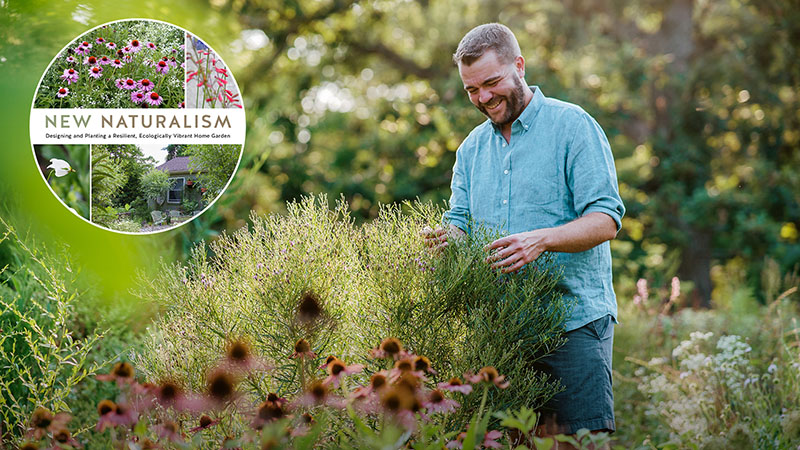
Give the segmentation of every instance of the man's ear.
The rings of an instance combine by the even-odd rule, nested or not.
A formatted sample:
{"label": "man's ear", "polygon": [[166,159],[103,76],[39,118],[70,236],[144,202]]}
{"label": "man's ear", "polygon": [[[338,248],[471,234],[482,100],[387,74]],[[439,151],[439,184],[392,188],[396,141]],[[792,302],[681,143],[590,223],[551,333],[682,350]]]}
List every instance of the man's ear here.
{"label": "man's ear", "polygon": [[524,78],[525,74],[525,62],[524,58],[520,55],[515,57],[514,62],[515,69],[517,73],[520,78]]}

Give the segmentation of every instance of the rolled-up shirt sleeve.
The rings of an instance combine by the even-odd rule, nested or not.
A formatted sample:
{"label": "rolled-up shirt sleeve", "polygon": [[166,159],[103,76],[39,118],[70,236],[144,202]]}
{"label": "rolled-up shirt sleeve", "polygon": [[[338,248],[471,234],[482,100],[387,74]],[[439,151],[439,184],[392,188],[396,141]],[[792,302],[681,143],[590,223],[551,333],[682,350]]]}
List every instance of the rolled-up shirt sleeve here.
{"label": "rolled-up shirt sleeve", "polygon": [[573,139],[567,150],[566,172],[568,185],[573,197],[573,205],[575,213],[579,216],[583,216],[591,212],[601,212],[610,216],[616,223],[617,231],[621,230],[621,220],[625,213],[625,209],[620,196],[613,157],[608,140],[599,124],[589,114],[583,113],[578,120]]}
{"label": "rolled-up shirt sleeve", "polygon": [[449,201],[449,210],[443,214],[442,221],[443,225],[452,224],[467,233],[471,232],[469,228],[470,219],[469,196],[469,180],[463,153],[463,143],[456,153],[456,161],[453,167],[453,174],[451,180],[451,195]]}

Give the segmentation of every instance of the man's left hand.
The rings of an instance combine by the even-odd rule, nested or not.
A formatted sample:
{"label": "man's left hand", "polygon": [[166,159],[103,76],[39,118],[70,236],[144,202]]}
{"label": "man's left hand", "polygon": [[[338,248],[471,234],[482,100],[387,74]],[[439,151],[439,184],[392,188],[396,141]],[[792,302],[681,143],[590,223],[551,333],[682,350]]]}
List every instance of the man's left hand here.
{"label": "man's left hand", "polygon": [[543,252],[548,250],[546,243],[547,229],[540,229],[527,232],[513,234],[496,240],[484,247],[484,250],[488,251],[497,250],[485,259],[487,263],[493,263],[491,267],[494,269],[500,269],[504,273],[509,273],[514,272],[520,269],[526,264],[536,260]]}

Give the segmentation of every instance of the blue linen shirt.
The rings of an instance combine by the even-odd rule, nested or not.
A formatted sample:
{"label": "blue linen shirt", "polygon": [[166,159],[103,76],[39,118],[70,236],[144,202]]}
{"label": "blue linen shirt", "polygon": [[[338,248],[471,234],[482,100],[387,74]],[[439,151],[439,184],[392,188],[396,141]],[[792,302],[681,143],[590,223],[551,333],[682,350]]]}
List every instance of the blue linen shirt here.
{"label": "blue linen shirt", "polygon": [[[488,120],[475,128],[463,142],[457,151],[451,184],[450,209],[443,215],[443,221],[471,233],[470,222],[507,235],[565,224],[591,212],[601,212],[609,215],[620,229],[625,209],[620,198],[612,152],[603,130],[591,116],[578,106],[544,96],[538,87],[530,86],[535,95],[512,125],[510,140],[507,144],[498,127]],[[568,297],[577,300],[571,316],[566,323],[566,331],[574,330],[608,314],[617,319],[616,297],[613,288],[609,241],[583,252],[573,253],[554,252],[555,263],[564,267],[563,278],[559,284]]]}

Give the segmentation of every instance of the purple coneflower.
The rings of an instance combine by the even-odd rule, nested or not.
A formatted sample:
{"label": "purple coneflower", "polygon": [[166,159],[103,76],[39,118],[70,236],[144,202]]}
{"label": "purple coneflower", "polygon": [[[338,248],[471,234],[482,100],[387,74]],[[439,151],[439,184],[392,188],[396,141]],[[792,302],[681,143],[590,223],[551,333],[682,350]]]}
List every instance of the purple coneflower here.
{"label": "purple coneflower", "polygon": [[209,428],[214,425],[218,424],[220,421],[220,419],[214,420],[209,416],[204,414],[200,418],[197,427],[188,430],[188,432],[193,433]]}
{"label": "purple coneflower", "polygon": [[65,80],[70,84],[78,81],[79,75],[78,71],[75,70],[71,68],[67,69],[66,68],[64,72],[60,77]]}
{"label": "purple coneflower", "polygon": [[106,41],[103,37],[99,37],[94,41],[98,44],[102,44],[106,42]]}
{"label": "purple coneflower", "polygon": [[57,97],[60,98],[66,97],[69,93],[69,89],[65,87],[63,87],[59,89],[57,93]]}
{"label": "purple coneflower", "polygon": [[147,47],[150,49],[154,50],[156,49],[156,45],[154,43],[150,42],[148,42]]}
{"label": "purple coneflower", "polygon": [[162,60],[163,61],[158,61],[155,66],[157,72],[164,74],[168,73],[170,67],[168,63]]}
{"label": "purple coneflower", "polygon": [[150,92],[146,97],[145,100],[147,103],[153,106],[157,106],[161,104],[163,100],[163,99],[158,93],[154,92]]}
{"label": "purple coneflower", "polygon": [[111,61],[110,64],[111,65],[116,68],[120,68],[124,66],[124,63],[119,59],[115,59]]}
{"label": "purple coneflower", "polygon": [[109,374],[101,374],[96,376],[97,379],[101,381],[116,381],[119,385],[132,383],[134,380],[134,376],[135,372],[133,366],[128,362],[118,362],[113,367]]}
{"label": "purple coneflower", "polygon": [[183,101],[179,104],[178,108],[180,109],[184,109],[185,107],[185,101]]}
{"label": "purple coneflower", "polygon": [[304,358],[313,358],[317,356],[311,349],[311,347],[307,340],[301,338],[295,343],[294,348],[294,353],[289,358],[295,358],[299,357]]}
{"label": "purple coneflower", "polygon": [[138,104],[144,101],[146,96],[145,92],[139,91],[135,91],[131,93],[131,98],[132,102]]}
{"label": "purple coneflower", "polygon": [[101,65],[106,65],[111,63],[112,61],[108,57],[104,55],[99,58],[98,63]]}
{"label": "purple coneflower", "polygon": [[446,398],[441,390],[436,389],[436,390],[431,391],[426,400],[421,404],[426,409],[428,413],[450,413],[460,406],[460,404],[454,400]]}
{"label": "purple coneflower", "polygon": [[129,43],[129,47],[132,53],[133,52],[137,52],[142,49],[141,44],[138,40],[134,39]]}
{"label": "purple coneflower", "polygon": [[105,44],[107,48],[112,50],[116,49],[117,46],[116,45],[114,42],[108,42]]}
{"label": "purple coneflower", "polygon": [[327,385],[332,383],[334,388],[338,388],[341,380],[344,376],[359,373],[364,369],[364,365],[360,364],[347,365],[340,359],[337,358],[327,364],[326,368],[329,376],[322,382]]}
{"label": "purple coneflower", "polygon": [[128,45],[121,50],[124,54],[128,54],[133,52],[133,51]]}
{"label": "purple coneflower", "polygon": [[73,63],[75,62],[75,58],[73,56],[69,56],[65,59],[67,63]]}
{"label": "purple coneflower", "polygon": [[89,75],[96,79],[102,76],[102,71],[103,71],[102,67],[98,66],[93,66],[89,71]]}
{"label": "purple coneflower", "polygon": [[89,56],[84,60],[84,64],[87,65],[96,65],[98,61],[96,57],[94,56]]}
{"label": "purple coneflower", "polygon": [[136,81],[131,78],[127,78],[122,80],[123,82],[122,88],[125,89],[129,90],[133,90],[138,88],[138,85]]}
{"label": "purple coneflower", "polygon": [[459,378],[455,377],[446,382],[438,383],[438,388],[446,390],[453,392],[459,392],[466,395],[472,392],[472,385],[468,384],[463,384]]}
{"label": "purple coneflower", "polygon": [[144,78],[140,80],[137,82],[138,86],[143,92],[147,92],[151,91],[154,87],[153,83],[148,79]]}
{"label": "purple coneflower", "polygon": [[155,426],[154,429],[161,439],[166,439],[172,442],[179,443],[183,442],[181,435],[180,427],[175,421],[167,420]]}

